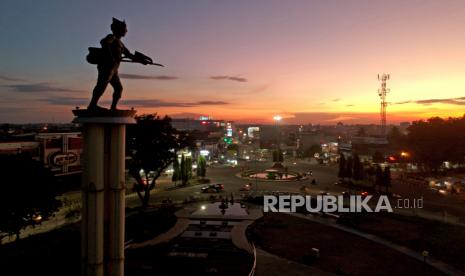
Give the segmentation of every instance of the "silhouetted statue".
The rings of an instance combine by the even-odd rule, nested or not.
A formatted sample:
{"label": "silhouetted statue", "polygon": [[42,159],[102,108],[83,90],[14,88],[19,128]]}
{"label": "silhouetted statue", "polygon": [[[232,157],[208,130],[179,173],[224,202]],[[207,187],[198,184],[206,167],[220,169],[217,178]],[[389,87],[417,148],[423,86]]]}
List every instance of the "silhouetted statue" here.
{"label": "silhouetted statue", "polygon": [[127,27],[125,21],[121,21],[113,17],[113,21],[111,27],[112,34],[108,35],[100,41],[101,48],[89,47],[89,54],[87,57],[87,61],[92,64],[97,64],[98,74],[97,84],[94,89],[91,101],[88,107],[89,110],[97,110],[104,109],[97,105],[99,99],[104,93],[107,86],[110,83],[114,90],[113,94],[113,98],[111,106],[111,110],[116,110],[117,104],[121,97],[123,89],[118,73],[118,69],[121,61],[126,61],[140,63],[146,65],[148,64],[162,66],[161,64],[153,63],[152,59],[136,51],[133,55],[124,45],[121,41],[121,38],[124,37],[127,32]]}

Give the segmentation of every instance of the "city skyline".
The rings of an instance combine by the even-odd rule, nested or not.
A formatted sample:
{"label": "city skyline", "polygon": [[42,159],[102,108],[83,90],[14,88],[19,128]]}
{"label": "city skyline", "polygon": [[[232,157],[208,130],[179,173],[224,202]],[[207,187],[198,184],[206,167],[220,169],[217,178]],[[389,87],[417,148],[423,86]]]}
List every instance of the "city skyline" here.
{"label": "city skyline", "polygon": [[[228,2],[206,1],[146,1],[135,4],[127,3],[61,2],[5,1],[0,12],[0,32],[4,40],[0,47],[1,58],[0,73],[0,123],[54,122],[71,122],[71,110],[76,106],[86,107],[95,81],[95,67],[85,62],[88,47],[95,46],[109,31],[112,17],[126,20],[129,32],[123,41],[131,51],[140,50],[167,67],[159,68],[122,63],[120,71],[124,88],[121,104],[127,107],[134,107],[141,113],[167,114],[176,117],[194,117],[200,115],[239,122],[273,123],[272,118],[276,113],[284,117],[283,123],[304,124],[334,124],[340,121],[346,124],[379,123],[378,73],[390,73],[387,115],[388,124],[440,116],[463,116],[465,77],[465,39],[461,33],[465,24],[465,3],[460,1],[378,1],[314,1],[240,1]],[[104,98],[104,106],[111,98],[111,88],[107,88]]]}

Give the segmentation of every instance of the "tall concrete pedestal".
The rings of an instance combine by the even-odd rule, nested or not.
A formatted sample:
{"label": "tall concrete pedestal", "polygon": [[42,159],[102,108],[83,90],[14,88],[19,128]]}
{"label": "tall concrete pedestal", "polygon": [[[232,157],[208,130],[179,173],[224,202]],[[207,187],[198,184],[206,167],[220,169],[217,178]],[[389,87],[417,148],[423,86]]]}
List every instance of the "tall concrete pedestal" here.
{"label": "tall concrete pedestal", "polygon": [[124,275],[125,186],[125,137],[126,125],[135,123],[135,110],[122,110],[114,111],[102,110],[98,111],[72,110],[76,118],[72,121],[83,125],[83,166],[82,189],[82,206],[81,211],[82,217],[81,236],[82,276]]}

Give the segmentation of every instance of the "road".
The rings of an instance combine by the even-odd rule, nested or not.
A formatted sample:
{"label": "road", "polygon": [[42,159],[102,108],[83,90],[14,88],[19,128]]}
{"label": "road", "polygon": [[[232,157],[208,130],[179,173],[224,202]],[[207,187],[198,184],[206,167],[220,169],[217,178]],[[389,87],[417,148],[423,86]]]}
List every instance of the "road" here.
{"label": "road", "polygon": [[[209,167],[207,171],[207,177],[211,179],[212,183],[221,183],[225,184],[225,190],[221,195],[226,196],[233,194],[236,198],[243,193],[240,189],[247,183],[252,183],[252,191],[265,192],[277,191],[288,192],[298,192],[304,184],[310,194],[315,195],[323,191],[333,194],[338,194],[349,189],[333,184],[338,181],[337,175],[338,165],[323,165],[302,161],[283,163],[289,167],[289,171],[305,172],[312,170],[314,175],[308,180],[283,182],[279,181],[258,181],[242,179],[236,176],[241,170],[241,166],[257,171],[263,171],[272,166],[272,162],[242,162],[236,167],[226,166]],[[394,179],[392,190],[403,198],[424,198],[424,209],[402,210],[403,214],[419,216],[432,219],[463,223],[465,222],[465,201],[463,195],[443,195],[430,191],[424,186],[413,186]],[[171,190],[165,190],[173,186],[170,177],[162,177],[156,181],[158,186],[151,192],[151,204],[159,203],[163,200],[168,198],[174,201],[182,201],[190,197],[205,195],[200,192],[203,185],[197,185]],[[52,220],[43,222],[43,225],[35,228],[30,227],[24,230],[21,235],[23,237],[51,230],[74,220],[66,220],[65,216],[67,209],[62,209]],[[127,207],[140,207],[140,200],[136,194],[127,194],[126,199]],[[80,202],[80,191],[65,194],[64,198],[77,204]],[[2,242],[9,242],[15,239],[7,237]],[[312,177],[316,180],[316,185],[311,184]]]}
{"label": "road", "polygon": [[[239,174],[242,166],[250,169],[262,171],[272,166],[272,162],[242,162],[237,167],[225,166],[220,166],[212,168],[208,168],[207,177],[211,179],[212,183],[223,183],[225,186],[224,195],[228,195],[232,194],[236,195],[245,193],[239,190],[246,184],[252,183],[252,191],[272,191],[295,192],[299,192],[302,185],[306,185],[312,192],[316,194],[322,191],[342,192],[346,189],[333,185],[337,180],[337,167],[332,166],[314,165],[305,162],[289,163],[283,164],[289,167],[289,171],[306,172],[312,169],[313,173],[313,177],[316,181],[317,185],[311,185],[312,178],[301,181],[291,181],[287,182],[275,181],[258,181],[242,179],[235,175]],[[168,198],[175,200],[183,200],[190,196],[197,196],[201,195],[200,189],[203,185],[190,186],[174,190],[166,191],[166,188],[174,185],[165,178],[161,178],[158,187],[151,196],[151,203],[156,203]]]}
{"label": "road", "polygon": [[[306,172],[312,169],[313,177],[303,181],[292,181],[288,182],[274,181],[258,181],[242,179],[236,176],[242,170],[239,168],[243,167],[257,171],[263,171],[272,166],[272,162],[241,162],[237,167],[223,166],[208,168],[207,176],[212,180],[212,183],[222,183],[226,186],[223,195],[230,195],[231,193],[235,195],[244,194],[240,190],[245,184],[252,183],[252,190],[262,192],[270,191],[295,192],[299,192],[302,185],[305,185],[310,194],[316,195],[323,191],[336,195],[349,189],[333,184],[338,181],[337,175],[338,169],[338,165],[323,165],[312,163],[305,161],[283,163],[289,167],[289,171]],[[402,198],[406,198],[411,200],[416,199],[423,198],[424,207],[420,209],[396,210],[405,214],[422,216],[424,217],[452,221],[456,220],[461,223],[465,223],[465,200],[463,195],[444,195],[433,192],[425,185],[415,186],[393,179],[391,191]],[[168,178],[162,178],[151,196],[151,203],[156,203],[168,198],[175,200],[183,200],[191,196],[201,196],[200,190],[203,185],[190,186],[170,191],[164,190],[173,185]],[[133,201],[128,201],[128,206],[140,204],[136,197]],[[312,178],[316,180],[317,185],[311,185]],[[394,198],[391,203],[396,200]]]}

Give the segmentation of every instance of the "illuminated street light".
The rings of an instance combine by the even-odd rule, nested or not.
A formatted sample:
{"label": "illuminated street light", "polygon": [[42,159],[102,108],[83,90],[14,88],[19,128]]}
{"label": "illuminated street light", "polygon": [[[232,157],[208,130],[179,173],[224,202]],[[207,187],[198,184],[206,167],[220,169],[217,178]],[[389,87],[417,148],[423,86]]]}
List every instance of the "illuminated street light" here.
{"label": "illuminated street light", "polygon": [[273,120],[278,121],[282,120],[282,116],[278,115],[275,115],[273,118]]}

